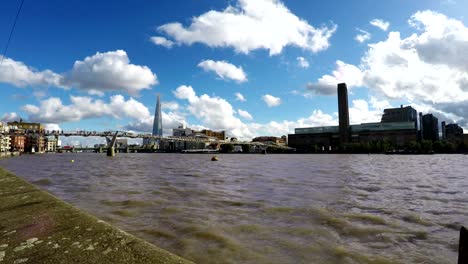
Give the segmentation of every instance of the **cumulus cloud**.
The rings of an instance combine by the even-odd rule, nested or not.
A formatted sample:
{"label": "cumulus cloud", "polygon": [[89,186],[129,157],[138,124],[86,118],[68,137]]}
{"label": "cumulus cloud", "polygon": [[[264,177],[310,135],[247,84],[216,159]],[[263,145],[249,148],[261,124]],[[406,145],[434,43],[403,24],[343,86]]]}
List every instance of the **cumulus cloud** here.
{"label": "cumulus cloud", "polygon": [[236,6],[229,6],[222,11],[212,10],[192,19],[191,24],[186,28],[180,23],[171,23],[160,26],[158,29],[174,39],[176,43],[190,45],[194,43],[202,43],[211,47],[232,47],[238,52],[246,54],[253,50],[260,49],[269,50],[270,55],[276,55],[281,53],[284,47],[291,45],[315,52],[327,49],[329,45],[329,39],[336,30],[336,25],[326,26],[315,28],[306,21],[296,16],[279,0],[238,0]]}
{"label": "cumulus cloud", "polygon": [[179,104],[177,102],[171,101],[173,102],[162,102],[161,105],[161,109],[174,110],[178,110],[179,108]]}
{"label": "cumulus cloud", "polygon": [[60,126],[58,124],[52,123],[46,123],[48,124],[44,124],[44,129],[47,131],[58,131],[62,130]]}
{"label": "cumulus cloud", "polygon": [[95,55],[87,57],[82,61],[75,61],[72,69],[66,73],[60,74],[55,73],[50,70],[39,71],[26,65],[22,62],[18,62],[6,57],[0,67],[0,82],[9,83],[18,87],[33,86],[51,86],[63,88],[75,88],[88,91],[89,94],[103,96],[106,91],[116,91],[125,92],[132,95],[137,95],[140,90],[147,89],[158,83],[157,76],[146,66],[142,66],[131,64],[126,52],[121,50],[97,53]]}
{"label": "cumulus cloud", "polygon": [[213,97],[206,95],[197,95],[194,89],[190,86],[183,85],[179,87],[174,91],[174,95],[178,98],[188,102],[187,108],[190,114],[197,118],[201,123],[197,125],[192,124],[191,127],[199,127],[208,128],[216,130],[225,130],[227,135],[236,137],[242,140],[249,140],[256,136],[269,135],[277,136],[286,135],[290,133],[294,133],[294,128],[303,127],[329,125],[337,125],[338,122],[336,116],[327,114],[319,110],[314,110],[310,116],[305,118],[300,118],[296,120],[273,121],[266,123],[256,123],[249,120],[251,116],[247,111],[238,108],[237,113],[249,122],[243,122],[236,116],[236,112],[230,103],[223,99],[218,97]]}
{"label": "cumulus cloud", "polygon": [[242,67],[238,67],[232,64],[225,61],[204,60],[198,64],[198,66],[206,71],[211,71],[216,73],[218,77],[219,77],[224,80],[225,79],[230,79],[235,81],[239,83],[246,82],[247,78],[245,72],[244,72]]}
{"label": "cumulus cloud", "polygon": [[387,31],[390,25],[390,23],[381,19],[374,19],[369,22],[369,23],[374,26],[379,28],[380,29],[384,31]]}
{"label": "cumulus cloud", "polygon": [[[335,94],[337,82],[346,82],[348,87],[361,86],[368,87],[372,93],[381,98],[408,102],[420,111],[430,111],[445,120],[460,123],[466,126],[468,118],[468,112],[459,109],[465,109],[464,105],[468,105],[468,61],[464,56],[460,56],[468,47],[468,28],[460,21],[433,11],[420,11],[411,16],[408,23],[418,31],[403,39],[399,32],[390,32],[385,40],[376,43],[368,44],[369,48],[362,58],[359,66],[350,65],[343,62],[337,64],[337,68],[332,75],[325,75],[319,79],[317,83],[308,85],[309,89],[322,94]],[[363,102],[356,102],[356,108],[365,113],[365,106]],[[340,76],[348,76],[341,79]]]}
{"label": "cumulus cloud", "polygon": [[16,112],[9,112],[11,113],[6,113],[1,117],[0,121],[7,122],[19,121],[20,117]]}
{"label": "cumulus cloud", "polygon": [[245,98],[241,93],[237,92],[236,94],[235,92],[236,100],[243,102],[247,101],[246,100]]}
{"label": "cumulus cloud", "polygon": [[[167,112],[162,110],[161,115],[162,115],[163,131],[163,135],[168,136],[172,135],[172,129],[177,127],[181,125],[188,125],[185,115],[181,113],[176,111],[171,111]],[[154,115],[140,118],[139,120],[133,121],[129,124],[124,127],[125,130],[129,130],[147,133],[151,133],[153,125]]]}
{"label": "cumulus cloud", "polygon": [[274,107],[279,106],[282,102],[280,98],[279,97],[275,97],[269,94],[267,94],[262,96],[263,101],[267,104],[268,107]]}
{"label": "cumulus cloud", "polygon": [[[60,82],[60,75],[49,70],[39,71],[27,65],[22,62],[18,61],[8,58],[4,58],[2,63],[0,66],[0,82],[7,83],[11,84],[18,87],[35,86],[54,86],[61,87]],[[0,56],[1,61],[2,56]]]}
{"label": "cumulus cloud", "polygon": [[131,64],[126,52],[121,50],[102,53],[97,52],[95,55],[87,57],[82,61],[76,61],[71,70],[63,75],[62,83],[67,86],[90,91],[98,91],[102,92],[111,91],[124,91],[132,95],[136,95],[140,90],[149,89],[153,85],[157,84],[157,76],[146,66],[142,66]]}
{"label": "cumulus cloud", "polygon": [[357,87],[362,86],[363,74],[359,68],[351,64],[346,63],[338,60],[336,63],[336,68],[331,75],[325,75],[318,79],[317,83],[308,83],[306,86],[307,91],[314,94],[323,95],[332,95],[336,94],[337,90],[337,84],[344,82],[347,84],[348,89],[352,89],[353,87]]}
{"label": "cumulus cloud", "polygon": [[310,65],[308,61],[303,57],[298,57],[296,58],[298,63],[299,67],[304,68],[308,68]]}
{"label": "cumulus cloud", "polygon": [[245,124],[240,119],[235,116],[236,113],[231,104],[223,98],[217,97],[212,97],[206,94],[198,96],[193,88],[189,86],[182,85],[175,90],[174,94],[177,98],[188,101],[187,109],[191,115],[195,116],[200,121],[203,126],[216,130],[229,130],[234,135],[241,137],[245,137],[251,134],[251,132]]}
{"label": "cumulus cloud", "polygon": [[174,42],[163,37],[158,36],[154,36],[150,38],[151,42],[153,42],[155,45],[159,45],[167,48],[171,48],[176,44]]}
{"label": "cumulus cloud", "polygon": [[361,29],[357,29],[358,32],[359,30],[359,35],[358,33],[355,37],[355,40],[359,42],[360,43],[362,43],[366,41],[370,40],[371,36],[372,35],[368,32]]}
{"label": "cumulus cloud", "polygon": [[296,120],[271,121],[267,123],[263,124],[257,123],[253,123],[247,124],[250,130],[254,132],[251,137],[267,135],[277,136],[286,135],[293,133],[295,128],[307,127],[324,126],[337,125],[338,123],[336,117],[322,112],[321,110],[313,110],[312,114],[305,118],[300,118]]}
{"label": "cumulus cloud", "polygon": [[84,119],[104,117],[123,118],[141,119],[150,116],[148,109],[144,105],[132,98],[127,100],[121,95],[113,95],[107,103],[102,100],[97,100],[90,97],[70,96],[71,104],[67,105],[63,104],[60,98],[52,97],[41,101],[39,106],[29,104],[22,107],[22,110],[29,115],[28,120],[45,123],[59,123],[79,121]]}
{"label": "cumulus cloud", "polygon": [[240,109],[238,109],[238,111],[239,115],[245,119],[249,120],[253,120],[253,118],[250,113],[244,110]]}

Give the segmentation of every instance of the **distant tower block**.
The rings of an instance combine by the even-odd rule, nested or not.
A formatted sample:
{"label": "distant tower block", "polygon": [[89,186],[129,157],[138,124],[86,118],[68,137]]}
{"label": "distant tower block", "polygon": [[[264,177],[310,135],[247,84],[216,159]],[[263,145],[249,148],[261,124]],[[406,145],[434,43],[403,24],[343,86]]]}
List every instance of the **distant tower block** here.
{"label": "distant tower block", "polygon": [[349,115],[348,98],[347,85],[344,83],[340,83],[337,88],[338,94],[338,104],[339,120],[339,124],[340,144],[344,144],[349,142]]}
{"label": "distant tower block", "polygon": [[160,100],[160,95],[157,95],[157,102],[155,112],[153,127],[152,135],[154,136],[158,136],[162,137],[163,133],[162,124],[161,107]]}

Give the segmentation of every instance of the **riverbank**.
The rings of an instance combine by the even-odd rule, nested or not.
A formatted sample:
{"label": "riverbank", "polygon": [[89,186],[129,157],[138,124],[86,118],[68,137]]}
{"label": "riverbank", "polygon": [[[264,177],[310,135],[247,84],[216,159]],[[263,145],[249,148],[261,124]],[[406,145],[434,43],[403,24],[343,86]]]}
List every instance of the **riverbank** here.
{"label": "riverbank", "polygon": [[107,223],[79,210],[30,184],[0,167],[0,263],[104,263],[182,263],[192,263],[112,226]]}

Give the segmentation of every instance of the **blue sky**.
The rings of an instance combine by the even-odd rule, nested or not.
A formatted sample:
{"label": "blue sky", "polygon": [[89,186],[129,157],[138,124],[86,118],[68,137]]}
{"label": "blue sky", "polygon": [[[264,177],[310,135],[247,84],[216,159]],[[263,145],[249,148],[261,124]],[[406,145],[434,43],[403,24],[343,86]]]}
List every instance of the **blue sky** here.
{"label": "blue sky", "polygon": [[[465,57],[468,46],[468,30],[463,12],[468,9],[468,2],[455,0],[407,1],[341,1],[257,0],[210,1],[206,0],[136,1],[54,1],[25,1],[24,5],[5,58],[0,66],[0,118],[4,121],[19,119],[47,123],[49,128],[60,128],[64,130],[116,130],[151,131],[156,95],[160,93],[163,101],[163,123],[165,135],[170,135],[170,129],[182,123],[191,127],[227,130],[229,135],[247,139],[260,135],[282,135],[293,132],[295,127],[337,124],[336,82],[345,82],[349,85],[352,123],[378,121],[384,107],[412,104],[419,111],[433,113],[442,120],[459,123],[468,129],[468,62]],[[20,2],[11,0],[0,3],[0,48],[4,48]],[[235,93],[241,94],[245,100],[239,100]]]}

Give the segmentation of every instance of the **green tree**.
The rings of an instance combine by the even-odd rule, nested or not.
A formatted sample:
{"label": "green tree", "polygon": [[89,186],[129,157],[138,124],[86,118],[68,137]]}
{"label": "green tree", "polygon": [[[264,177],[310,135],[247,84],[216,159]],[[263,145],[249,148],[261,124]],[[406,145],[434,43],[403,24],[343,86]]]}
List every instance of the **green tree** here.
{"label": "green tree", "polygon": [[234,145],[232,144],[222,144],[220,147],[221,152],[224,153],[228,153],[233,151],[234,147]]}
{"label": "green tree", "polygon": [[425,153],[428,153],[433,151],[433,142],[429,140],[422,140],[421,143],[421,151]]}
{"label": "green tree", "polygon": [[415,141],[410,141],[407,146],[407,148],[409,151],[418,152],[421,150],[421,144],[419,142]]}
{"label": "green tree", "polygon": [[248,144],[244,144],[242,145],[241,145],[243,153],[249,153],[250,151],[250,146]]}

